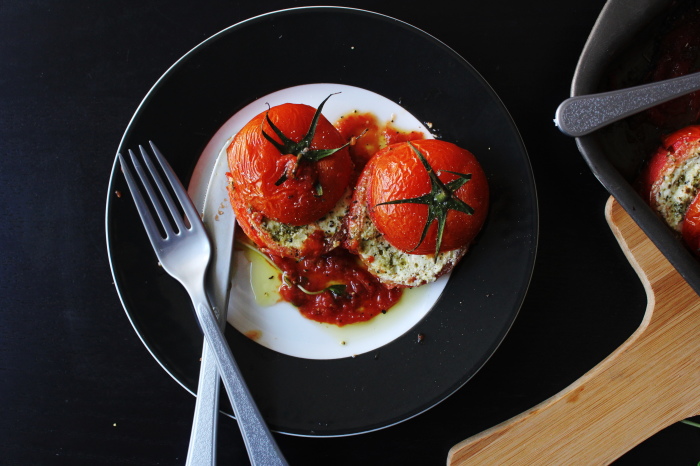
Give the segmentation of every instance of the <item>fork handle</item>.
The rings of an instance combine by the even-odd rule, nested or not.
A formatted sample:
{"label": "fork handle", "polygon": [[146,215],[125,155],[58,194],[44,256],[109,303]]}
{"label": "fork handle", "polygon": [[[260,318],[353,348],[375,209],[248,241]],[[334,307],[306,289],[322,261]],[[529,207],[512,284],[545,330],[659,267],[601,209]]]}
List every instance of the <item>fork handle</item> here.
{"label": "fork handle", "polygon": [[288,465],[285,460],[254,401],[237,365],[216,318],[206,299],[199,299],[195,305],[195,310],[205,338],[216,358],[218,368],[238,422],[252,465]]}

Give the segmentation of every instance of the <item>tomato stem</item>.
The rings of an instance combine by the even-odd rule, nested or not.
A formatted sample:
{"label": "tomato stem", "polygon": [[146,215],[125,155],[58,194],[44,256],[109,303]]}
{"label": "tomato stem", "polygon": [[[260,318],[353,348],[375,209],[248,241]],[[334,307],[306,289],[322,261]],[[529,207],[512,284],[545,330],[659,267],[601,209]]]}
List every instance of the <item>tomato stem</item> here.
{"label": "tomato stem", "polygon": [[424,241],[428,230],[433,221],[437,221],[437,235],[434,261],[436,261],[441,247],[448,210],[456,210],[471,216],[476,210],[457,197],[454,193],[471,179],[472,175],[445,170],[442,171],[458,176],[458,178],[445,184],[438,177],[424,156],[416,146],[409,141],[409,145],[428,173],[431,184],[431,191],[419,197],[384,202],[376,205],[400,204],[407,203],[424,204],[428,206],[428,212],[427,219],[418,243],[409,253],[418,248]]}
{"label": "tomato stem", "polygon": [[341,297],[346,295],[346,284],[334,284],[327,287],[321,290],[315,291],[310,291],[305,288],[299,284],[294,284],[285,271],[282,274],[282,278],[285,284],[290,287],[296,287],[304,293],[308,295],[316,295],[321,294],[328,291],[335,297]]}
{"label": "tomato stem", "polygon": [[317,162],[325,158],[330,156],[349,145],[350,141],[337,148],[331,149],[311,149],[311,145],[323,107],[330,97],[336,94],[331,94],[325,98],[316,110],[313,116],[307,133],[298,141],[294,141],[286,136],[272,121],[269,115],[269,109],[266,115],[266,120],[273,132],[277,135],[281,142],[279,142],[262,129],[262,135],[283,155],[290,154],[296,156],[297,159],[289,173],[287,169],[274,185],[279,186],[287,180],[295,177],[299,164],[304,161],[310,163]]}

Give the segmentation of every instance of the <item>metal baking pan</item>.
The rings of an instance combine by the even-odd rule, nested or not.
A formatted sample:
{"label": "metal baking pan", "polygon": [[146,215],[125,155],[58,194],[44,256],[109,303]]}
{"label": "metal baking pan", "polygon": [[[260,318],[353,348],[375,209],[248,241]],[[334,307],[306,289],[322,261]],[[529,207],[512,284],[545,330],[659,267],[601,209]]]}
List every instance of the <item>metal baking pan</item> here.
{"label": "metal baking pan", "polygon": [[[660,143],[662,135],[669,130],[651,125],[640,125],[638,119],[630,117],[610,126],[576,139],[577,146],[595,176],[618,201],[696,292],[700,295],[700,262],[685,246],[677,235],[663,222],[634,189],[634,179],[647,158]],[[651,53],[663,28],[667,27],[669,18],[683,2],[666,0],[609,0],[604,7],[591,32],[579,60],[572,83],[571,95],[575,96],[607,91],[617,88],[643,84],[643,68],[649,64]],[[686,121],[690,125],[696,121]]]}

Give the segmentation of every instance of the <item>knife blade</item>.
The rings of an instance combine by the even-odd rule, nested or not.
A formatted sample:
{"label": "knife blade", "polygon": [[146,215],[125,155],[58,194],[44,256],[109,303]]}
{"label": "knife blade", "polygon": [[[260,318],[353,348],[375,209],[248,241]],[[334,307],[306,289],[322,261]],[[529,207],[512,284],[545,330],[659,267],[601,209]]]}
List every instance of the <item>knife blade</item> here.
{"label": "knife blade", "polygon": [[[226,173],[229,168],[225,149],[222,149],[217,158],[209,180],[202,212],[202,220],[209,234],[213,249],[212,261],[207,272],[205,287],[220,326],[224,328],[226,323],[230,291],[235,225],[235,216],[228,202],[228,193],[226,187]],[[203,346],[194,415],[186,462],[188,466],[216,465],[217,425],[218,421],[220,380],[216,359],[205,339]]]}

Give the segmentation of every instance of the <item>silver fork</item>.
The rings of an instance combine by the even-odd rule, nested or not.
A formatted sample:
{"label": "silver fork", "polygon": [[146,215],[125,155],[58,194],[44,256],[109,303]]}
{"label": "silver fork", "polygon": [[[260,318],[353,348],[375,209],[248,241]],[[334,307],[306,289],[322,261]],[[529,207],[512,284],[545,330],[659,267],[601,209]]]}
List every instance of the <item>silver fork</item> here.
{"label": "silver fork", "polygon": [[[287,465],[285,460],[263,419],[241,374],[205,294],[204,279],[211,255],[210,241],[198,213],[186,191],[168,163],[151,141],[152,150],[174,194],[174,199],[146,150],[139,145],[140,153],[149,173],[144,168],[133,151],[129,150],[130,159],[150,201],[146,201],[124,158],[118,153],[119,161],[138,211],[156,255],[163,268],[183,285],[192,300],[197,318],[207,342],[213,350],[222,379],[232,405],[252,464],[257,465]],[[149,206],[156,212],[159,223],[152,216]],[[153,188],[152,181],[156,185],[158,192]]]}

